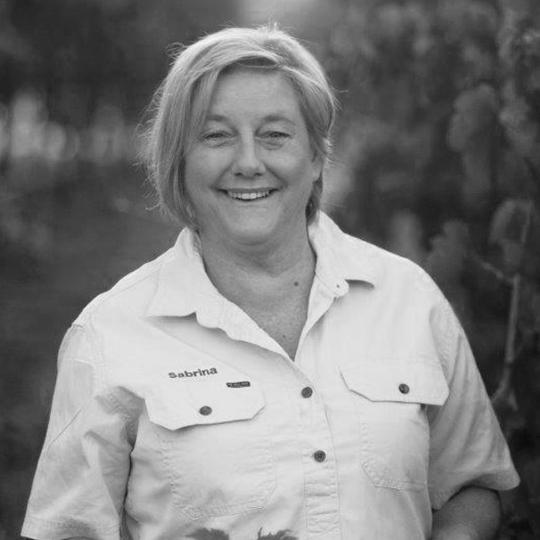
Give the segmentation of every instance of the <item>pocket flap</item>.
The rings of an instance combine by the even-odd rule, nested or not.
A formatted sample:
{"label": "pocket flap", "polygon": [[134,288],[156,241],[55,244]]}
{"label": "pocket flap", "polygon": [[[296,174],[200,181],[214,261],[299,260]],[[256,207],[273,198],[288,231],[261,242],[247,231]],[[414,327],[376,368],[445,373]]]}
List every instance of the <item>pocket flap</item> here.
{"label": "pocket flap", "polygon": [[438,361],[418,360],[407,362],[389,362],[383,360],[379,361],[364,361],[353,363],[345,362],[340,365],[342,375],[348,388],[372,401],[384,401],[411,402],[432,405],[442,405],[448,397],[449,389],[441,366]]}
{"label": "pocket flap", "polygon": [[154,423],[171,430],[175,430],[194,425],[211,424],[252,419],[265,405],[262,390],[251,380],[249,386],[228,386],[226,381],[198,381],[168,382],[152,389],[145,398],[149,419]]}

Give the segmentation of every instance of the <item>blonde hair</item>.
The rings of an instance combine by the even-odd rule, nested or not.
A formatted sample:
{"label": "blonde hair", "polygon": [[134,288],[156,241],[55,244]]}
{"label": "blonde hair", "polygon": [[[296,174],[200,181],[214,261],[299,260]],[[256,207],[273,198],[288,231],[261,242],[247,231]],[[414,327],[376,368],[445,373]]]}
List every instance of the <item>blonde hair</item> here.
{"label": "blonde hair", "polygon": [[[160,207],[166,215],[191,227],[196,227],[195,218],[191,210],[185,189],[183,174],[184,157],[192,137],[202,128],[217,80],[222,73],[238,67],[279,71],[286,76],[296,92],[315,154],[325,162],[330,154],[330,132],[335,118],[335,97],[320,65],[313,55],[292,36],[272,25],[255,28],[228,28],[206,36],[181,51],[176,57],[163,83],[154,96],[152,109],[153,115],[146,133],[143,158],[146,163],[150,179],[157,193]],[[322,175],[315,185],[306,209],[307,220],[311,221],[319,209],[322,190]]]}

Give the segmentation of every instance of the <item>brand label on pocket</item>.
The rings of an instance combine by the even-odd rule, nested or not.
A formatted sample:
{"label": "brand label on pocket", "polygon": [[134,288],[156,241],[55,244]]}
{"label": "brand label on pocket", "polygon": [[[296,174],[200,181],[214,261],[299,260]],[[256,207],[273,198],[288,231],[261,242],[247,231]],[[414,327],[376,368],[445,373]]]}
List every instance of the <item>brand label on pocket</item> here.
{"label": "brand label on pocket", "polygon": [[236,382],[228,382],[226,383],[227,387],[234,388],[248,387],[250,386],[250,382],[248,381],[238,381]]}

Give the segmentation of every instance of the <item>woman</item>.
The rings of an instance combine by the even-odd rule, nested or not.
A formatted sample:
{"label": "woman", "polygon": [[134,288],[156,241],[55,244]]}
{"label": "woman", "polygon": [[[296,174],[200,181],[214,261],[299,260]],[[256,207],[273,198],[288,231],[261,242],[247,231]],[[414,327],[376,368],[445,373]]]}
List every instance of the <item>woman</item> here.
{"label": "woman", "polygon": [[164,210],[187,224],[173,249],[132,273],[94,301],[79,316],[66,335],[60,351],[58,379],[47,437],[34,481],[23,534],[38,539],[79,537],[96,539],[261,538],[340,540],[366,539],[491,538],[497,527],[500,506],[495,491],[514,487],[518,480],[464,335],[446,300],[428,277],[412,263],[342,233],[319,209],[323,172],[329,151],[329,134],[334,115],[334,98],[319,64],[296,40],[278,29],[266,28],[220,30],[185,49],[176,59],[157,98],[157,108],[148,143],[151,172]]}

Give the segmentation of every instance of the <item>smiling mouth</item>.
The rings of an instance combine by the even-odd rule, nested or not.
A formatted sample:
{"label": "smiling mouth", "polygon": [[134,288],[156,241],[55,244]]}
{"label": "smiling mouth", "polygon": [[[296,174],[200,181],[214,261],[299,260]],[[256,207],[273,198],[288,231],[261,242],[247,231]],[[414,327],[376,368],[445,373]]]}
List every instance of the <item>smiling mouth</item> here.
{"label": "smiling mouth", "polygon": [[263,199],[268,197],[272,192],[277,191],[272,189],[266,189],[268,190],[249,191],[237,192],[239,191],[223,190],[223,191],[227,196],[233,199],[246,202]]}

